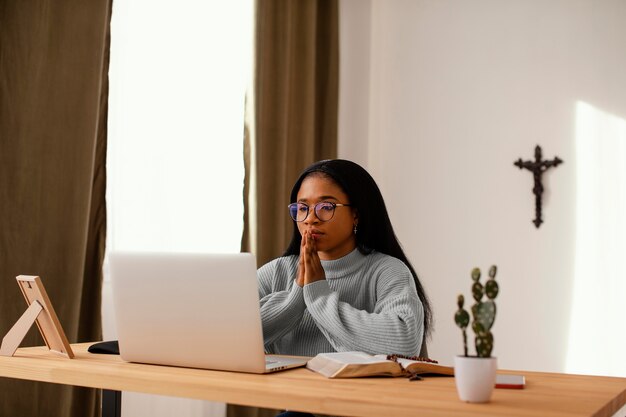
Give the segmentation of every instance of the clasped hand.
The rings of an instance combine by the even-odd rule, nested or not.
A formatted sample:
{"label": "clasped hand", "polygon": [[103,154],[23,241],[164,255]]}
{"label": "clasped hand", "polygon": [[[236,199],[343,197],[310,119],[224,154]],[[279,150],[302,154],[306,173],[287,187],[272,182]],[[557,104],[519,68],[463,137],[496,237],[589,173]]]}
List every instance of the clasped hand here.
{"label": "clasped hand", "polygon": [[318,255],[315,239],[309,231],[305,231],[302,236],[298,269],[296,280],[297,285],[301,287],[310,283],[321,280],[325,280],[325,273]]}

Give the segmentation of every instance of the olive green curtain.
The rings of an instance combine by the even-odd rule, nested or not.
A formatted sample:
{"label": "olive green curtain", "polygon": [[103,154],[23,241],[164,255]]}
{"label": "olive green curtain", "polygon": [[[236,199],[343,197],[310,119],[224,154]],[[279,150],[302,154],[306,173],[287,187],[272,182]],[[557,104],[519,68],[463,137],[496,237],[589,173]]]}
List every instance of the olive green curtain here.
{"label": "olive green curtain", "polygon": [[338,0],[258,0],[256,4],[255,31],[255,62],[253,88],[248,104],[250,108],[246,132],[246,183],[244,192],[245,216],[242,250],[255,253],[259,266],[283,253],[291,236],[292,226],[287,210],[291,188],[300,172],[307,166],[320,159],[335,158],[337,153],[339,54]]}
{"label": "olive green curtain", "polygon": [[[105,203],[105,173],[109,27],[111,0],[25,0],[21,1],[0,1],[0,338],[4,335],[27,308],[14,278],[19,274],[37,275],[41,277],[70,343],[99,340],[101,336],[101,286],[106,226]],[[100,415],[100,399],[96,390],[0,378],[0,416],[32,416],[77,417]],[[21,346],[43,345],[35,325]]]}

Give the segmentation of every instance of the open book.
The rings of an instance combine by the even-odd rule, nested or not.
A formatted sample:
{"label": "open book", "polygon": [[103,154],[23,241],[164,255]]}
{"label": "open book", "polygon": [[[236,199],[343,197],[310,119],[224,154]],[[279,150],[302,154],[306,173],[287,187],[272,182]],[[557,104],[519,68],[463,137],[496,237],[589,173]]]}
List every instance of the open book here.
{"label": "open book", "polygon": [[329,378],[341,378],[375,376],[401,376],[423,374],[454,375],[454,371],[453,367],[449,366],[440,365],[435,362],[421,361],[399,358],[395,360],[388,360],[386,355],[371,355],[361,352],[337,352],[333,353],[320,353],[307,362],[307,368],[317,372]]}

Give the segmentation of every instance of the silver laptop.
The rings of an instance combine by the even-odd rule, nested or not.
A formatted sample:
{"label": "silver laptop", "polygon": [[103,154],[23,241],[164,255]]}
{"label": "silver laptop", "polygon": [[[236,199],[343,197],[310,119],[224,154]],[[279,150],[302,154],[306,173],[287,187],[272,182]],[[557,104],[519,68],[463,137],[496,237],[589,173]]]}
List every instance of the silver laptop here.
{"label": "silver laptop", "polygon": [[114,309],[121,356],[125,361],[207,369],[260,373],[270,372],[306,365],[306,359],[271,355],[265,355],[261,322],[255,258],[249,253],[225,254],[141,253],[115,252],[110,255],[111,276],[113,287]]}

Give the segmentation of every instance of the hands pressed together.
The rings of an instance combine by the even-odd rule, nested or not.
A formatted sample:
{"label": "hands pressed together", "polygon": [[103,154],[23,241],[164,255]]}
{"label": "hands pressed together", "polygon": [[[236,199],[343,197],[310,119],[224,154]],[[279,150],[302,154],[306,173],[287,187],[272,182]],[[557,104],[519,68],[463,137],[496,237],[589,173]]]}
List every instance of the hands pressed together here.
{"label": "hands pressed together", "polygon": [[325,280],[325,273],[318,255],[315,239],[309,231],[305,231],[302,235],[299,263],[296,282],[300,287],[313,282],[321,280]]}

